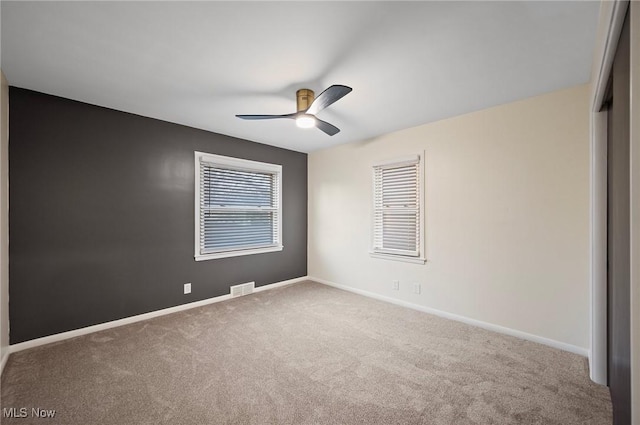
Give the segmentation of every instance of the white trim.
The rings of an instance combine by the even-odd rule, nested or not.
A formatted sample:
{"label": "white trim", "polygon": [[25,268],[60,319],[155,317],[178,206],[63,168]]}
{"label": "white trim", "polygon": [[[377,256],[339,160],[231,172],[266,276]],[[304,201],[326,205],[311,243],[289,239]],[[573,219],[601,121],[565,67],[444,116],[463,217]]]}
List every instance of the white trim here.
{"label": "white trim", "polygon": [[[174,313],[199,307],[232,299],[231,294],[220,296],[155,311],[99,324],[31,340],[16,344],[10,345],[9,352],[14,353],[20,351],[85,335],[142,321]],[[308,280],[306,276],[261,286],[254,289],[254,293],[276,288]],[[7,361],[3,358],[3,362]]]}
{"label": "white trim", "polygon": [[631,420],[631,424],[640,425],[640,225],[640,88],[640,2],[634,0],[630,6],[630,120],[630,240],[631,244],[630,251],[630,342]]}
{"label": "white trim", "polygon": [[599,113],[603,101],[624,20],[629,3],[628,0],[611,1],[601,1],[598,29],[599,38],[597,42],[592,69],[592,81],[590,129],[590,279],[590,323],[591,327],[589,357],[590,377],[594,382],[607,385],[607,337],[606,248],[606,181],[607,177],[606,150],[606,113]]}
{"label": "white trim", "polygon": [[195,155],[201,162],[209,164],[213,166],[223,166],[226,168],[230,168],[241,171],[248,171],[252,172],[261,171],[269,172],[273,173],[281,171],[282,167],[281,165],[262,162],[213,154],[203,152],[195,151]]}
{"label": "white trim", "polygon": [[[372,164],[373,173],[372,174],[372,213],[370,241],[370,247],[369,252],[371,257],[419,264],[425,264],[427,260],[425,255],[426,239],[426,230],[425,193],[426,189],[425,176],[425,150],[419,154],[409,155],[387,160],[378,161]],[[419,191],[418,207],[419,243],[417,249],[417,254],[392,254],[381,249],[375,249],[376,195],[376,169],[381,168],[391,168],[404,166],[417,165],[418,167],[418,180],[417,184]]]}
{"label": "white trim", "polygon": [[591,283],[590,294],[590,329],[591,327],[589,356],[590,378],[596,383],[606,385],[607,381],[607,223],[607,111],[593,113],[591,120],[592,128],[590,185],[591,196],[590,205],[590,276]]}
{"label": "white trim", "polygon": [[233,257],[240,256],[272,252],[279,251],[283,251],[283,245],[251,249],[242,249],[231,251],[222,251],[217,253],[213,253],[194,256],[195,261],[201,261],[213,259]]}
{"label": "white trim", "polygon": [[255,293],[273,289],[309,280],[307,276],[296,278],[278,282],[254,288],[252,293]]}
{"label": "white trim", "polygon": [[0,376],[1,376],[7,363],[10,353],[10,349],[7,349],[5,354],[3,355],[1,360],[0,361]]}
{"label": "white trim", "polygon": [[374,167],[380,167],[382,168],[403,166],[417,164],[420,160],[420,155],[409,155],[392,159],[388,159],[375,162],[371,165]]}
{"label": "white trim", "polygon": [[425,264],[427,259],[420,257],[415,257],[400,255],[387,254],[380,252],[374,252],[370,251],[369,253],[371,257],[397,261],[404,262],[419,264]]}
{"label": "white trim", "polygon": [[[282,204],[282,182],[283,178],[282,165],[261,162],[194,151],[194,178],[195,182],[194,201],[194,261],[201,261],[280,251],[283,251],[282,220],[283,209]],[[276,212],[277,222],[277,239],[274,246],[262,246],[257,248],[224,250],[217,252],[201,254],[200,249],[200,178],[201,164],[207,164],[242,171],[271,173],[277,177],[277,207],[266,208],[256,207],[255,210],[268,210]],[[231,210],[236,208],[228,208]]]}
{"label": "white trim", "polygon": [[588,349],[573,345],[517,330],[451,313],[389,297],[368,291],[350,287],[332,282],[312,276],[307,276],[309,280],[358,294],[404,307],[460,322],[499,333],[505,334],[545,345],[565,351],[571,352],[586,357],[588,354]]}
{"label": "white trim", "polygon": [[592,68],[592,79],[595,79],[595,84],[592,85],[591,108],[591,112],[598,112],[602,104],[610,75],[612,66],[627,10],[629,4],[629,0],[616,0],[614,1],[601,1],[600,6],[599,31],[605,35],[604,39],[598,43],[594,57],[594,65]]}

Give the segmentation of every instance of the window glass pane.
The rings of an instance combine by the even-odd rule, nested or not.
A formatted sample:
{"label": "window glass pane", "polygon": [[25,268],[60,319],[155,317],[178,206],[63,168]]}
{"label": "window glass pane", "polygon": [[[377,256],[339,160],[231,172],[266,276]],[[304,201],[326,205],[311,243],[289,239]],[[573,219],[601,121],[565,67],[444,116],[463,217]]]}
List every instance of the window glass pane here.
{"label": "window glass pane", "polygon": [[274,179],[272,174],[260,173],[232,170],[227,170],[203,165],[204,169],[203,181],[204,195],[204,202],[205,206],[214,206],[218,205],[235,206],[262,206],[269,207],[273,206],[273,191]]}
{"label": "window glass pane", "polygon": [[412,251],[416,251],[417,241],[417,214],[383,214],[382,221],[382,248],[387,249],[392,249]]}
{"label": "window glass pane", "polygon": [[382,205],[386,207],[411,207],[415,208],[417,204],[417,178],[416,180],[417,171],[415,166],[398,168],[383,169],[381,173],[382,199]]}
{"label": "window glass pane", "polygon": [[203,214],[202,226],[203,230],[202,241],[203,250],[207,252],[218,251],[227,248],[239,248],[271,245],[274,244],[274,234],[273,230],[275,213],[267,211],[252,211],[248,212],[238,211],[229,212],[219,211],[208,211]]}

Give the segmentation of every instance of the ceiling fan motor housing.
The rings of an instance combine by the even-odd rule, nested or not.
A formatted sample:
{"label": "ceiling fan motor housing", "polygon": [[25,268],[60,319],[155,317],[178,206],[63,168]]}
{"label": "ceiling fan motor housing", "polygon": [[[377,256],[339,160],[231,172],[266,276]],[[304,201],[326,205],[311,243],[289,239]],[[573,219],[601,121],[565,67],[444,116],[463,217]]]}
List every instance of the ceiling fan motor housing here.
{"label": "ceiling fan motor housing", "polygon": [[313,102],[314,100],[314,92],[309,89],[300,89],[296,91],[297,107],[297,111],[300,112],[306,111]]}

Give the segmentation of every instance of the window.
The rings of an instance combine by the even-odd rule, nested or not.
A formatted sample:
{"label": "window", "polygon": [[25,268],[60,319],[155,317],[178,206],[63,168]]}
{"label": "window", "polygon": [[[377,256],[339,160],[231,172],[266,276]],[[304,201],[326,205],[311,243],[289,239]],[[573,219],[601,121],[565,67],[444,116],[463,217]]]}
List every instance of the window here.
{"label": "window", "polygon": [[195,202],[195,261],[276,251],[282,250],[281,213],[281,188],[282,166],[204,153],[195,151]]}
{"label": "window", "polygon": [[372,256],[424,264],[423,209],[422,182],[423,171],[420,156],[416,155],[391,161],[387,161],[373,165],[373,184],[374,188]]}

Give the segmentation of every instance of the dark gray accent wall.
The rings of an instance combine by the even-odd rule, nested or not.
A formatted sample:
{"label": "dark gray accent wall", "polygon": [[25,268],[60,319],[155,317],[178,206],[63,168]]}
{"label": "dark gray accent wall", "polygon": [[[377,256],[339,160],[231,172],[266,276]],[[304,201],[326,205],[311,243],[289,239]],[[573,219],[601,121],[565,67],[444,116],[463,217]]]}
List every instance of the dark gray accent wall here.
{"label": "dark gray accent wall", "polygon": [[[22,89],[10,87],[10,98],[10,338],[11,344],[229,293],[229,286],[252,281],[258,286],[307,275],[307,154],[300,153]],[[194,151],[199,151],[283,165],[283,251],[199,262],[194,261]],[[183,296],[183,283],[192,282],[192,294]]]}

